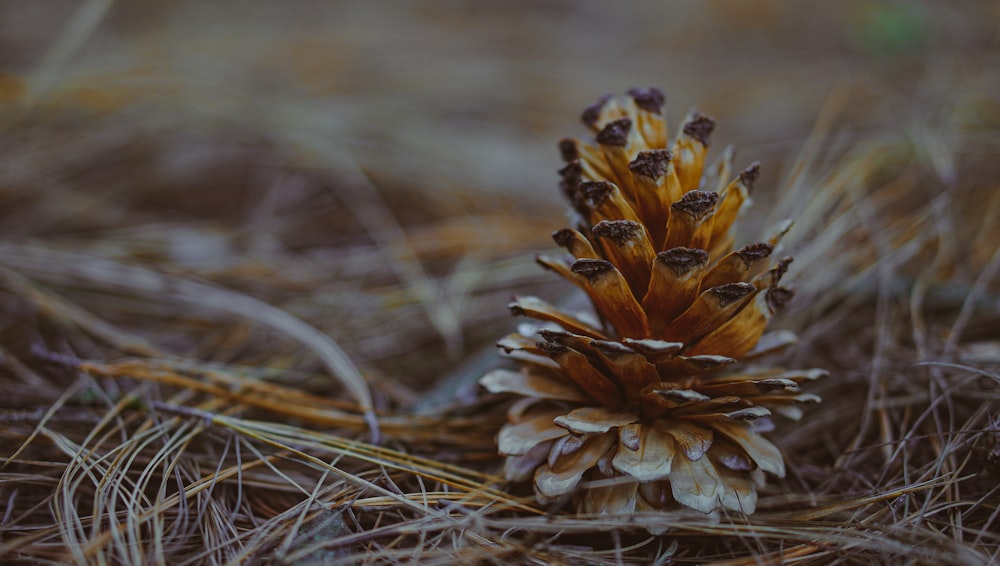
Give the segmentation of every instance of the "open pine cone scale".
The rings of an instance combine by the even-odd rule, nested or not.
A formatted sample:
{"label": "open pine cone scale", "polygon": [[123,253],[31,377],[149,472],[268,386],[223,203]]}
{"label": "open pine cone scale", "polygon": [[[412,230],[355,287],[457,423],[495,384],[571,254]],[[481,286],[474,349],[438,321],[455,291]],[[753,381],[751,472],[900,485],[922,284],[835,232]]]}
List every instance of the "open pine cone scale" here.
{"label": "open pine cone scale", "polygon": [[537,262],[580,287],[591,299],[595,313],[570,313],[535,297],[516,297],[510,310],[540,322],[501,340],[498,345],[521,364],[519,372],[498,368],[480,380],[487,391],[520,395],[498,437],[499,452],[506,457],[505,474],[510,481],[533,481],[537,497],[543,502],[577,493],[585,513],[623,513],[664,508],[677,503],[708,513],[720,507],[752,514],[766,472],[782,478],[785,472],[781,451],[761,434],[770,428],[773,412],[794,419],[801,417],[799,404],[819,401],[815,396],[801,393],[800,384],[823,376],[824,371],[736,370],[733,364],[792,344],[795,336],[785,331],[764,335],[769,320],[793,295],[779,284],[791,258],[774,261],[776,247],[791,223],[782,223],[768,240],[732,250],[734,223],[750,202],[750,192],[760,170],[756,162],[730,180],[733,152],[728,149],[706,175],[703,171],[714,121],[692,110],[669,149],[660,90],[635,88],[626,96],[607,97],[585,110],[582,121],[596,133],[593,144],[567,138],[559,146],[566,164],[560,171],[562,191],[572,205],[574,227],[555,231],[553,239],[569,256],[540,255]]}

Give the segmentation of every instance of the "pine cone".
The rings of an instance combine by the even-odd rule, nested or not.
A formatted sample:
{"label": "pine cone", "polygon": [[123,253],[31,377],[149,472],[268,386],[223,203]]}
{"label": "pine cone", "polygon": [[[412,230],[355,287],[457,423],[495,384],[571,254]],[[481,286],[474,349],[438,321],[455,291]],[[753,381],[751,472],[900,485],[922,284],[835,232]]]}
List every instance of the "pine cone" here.
{"label": "pine cone", "polygon": [[770,318],[793,294],[778,284],[791,259],[770,261],[779,239],[792,223],[784,222],[767,241],[731,251],[733,222],[750,202],[749,192],[760,170],[756,162],[729,182],[733,152],[729,149],[703,180],[704,161],[714,120],[692,110],[669,150],[663,113],[664,94],[656,89],[632,89],[627,96],[607,97],[585,110],[582,121],[596,133],[594,144],[568,138],[559,144],[564,161],[561,188],[572,205],[575,227],[556,231],[552,238],[572,255],[563,257],[538,256],[538,262],[579,286],[591,298],[597,316],[566,312],[535,297],[515,297],[511,311],[541,321],[523,332],[505,337],[497,344],[522,364],[519,371],[495,370],[480,380],[487,391],[519,394],[498,437],[499,453],[505,456],[505,476],[512,481],[534,480],[535,493],[542,503],[578,492],[584,513],[623,513],[666,508],[675,502],[707,513],[720,507],[752,514],[766,473],[784,476],[783,454],[760,433],[770,429],[772,412],[795,419],[802,415],[798,404],[818,401],[817,396],[800,393],[799,384],[823,376],[824,371],[734,370],[729,365],[792,344],[795,336],[785,331],[763,335]]}

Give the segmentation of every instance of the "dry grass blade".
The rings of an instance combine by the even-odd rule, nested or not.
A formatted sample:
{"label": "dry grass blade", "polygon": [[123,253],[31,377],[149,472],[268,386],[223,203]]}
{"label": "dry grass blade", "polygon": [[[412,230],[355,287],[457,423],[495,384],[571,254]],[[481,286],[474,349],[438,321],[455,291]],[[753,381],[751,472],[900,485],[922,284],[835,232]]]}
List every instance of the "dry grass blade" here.
{"label": "dry grass blade", "polygon": [[[23,271],[32,277],[51,283],[85,282],[92,285],[155,297],[165,297],[197,307],[222,311],[246,317],[285,333],[305,345],[317,355],[358,401],[374,438],[378,439],[379,433],[370,391],[363,377],[342,349],[331,338],[285,311],[273,307],[250,296],[204,284],[95,258],[36,248],[8,245],[1,245],[0,259],[9,267]],[[54,265],[60,265],[58,270],[46,269]]]}

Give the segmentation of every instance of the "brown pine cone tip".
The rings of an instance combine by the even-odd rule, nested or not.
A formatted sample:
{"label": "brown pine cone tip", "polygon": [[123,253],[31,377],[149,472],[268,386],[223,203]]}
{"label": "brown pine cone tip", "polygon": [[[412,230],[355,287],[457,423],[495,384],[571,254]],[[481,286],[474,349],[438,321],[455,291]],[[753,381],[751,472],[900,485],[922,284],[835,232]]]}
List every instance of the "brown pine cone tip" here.
{"label": "brown pine cone tip", "polygon": [[552,238],[572,256],[538,256],[538,262],[579,286],[591,299],[597,315],[568,313],[535,297],[516,297],[511,312],[540,321],[529,333],[505,336],[498,345],[521,364],[520,371],[497,369],[480,380],[489,392],[519,394],[497,439],[508,481],[532,481],[540,503],[576,493],[582,512],[623,514],[667,508],[679,504],[707,513],[719,507],[752,514],[767,472],[781,478],[785,472],[782,452],[760,433],[770,430],[773,413],[797,420],[803,414],[798,405],[819,401],[815,395],[801,393],[799,384],[825,376],[824,370],[742,370],[732,364],[793,344],[796,338],[788,330],[763,334],[772,316],[792,295],[778,284],[791,258],[774,261],[771,255],[791,223],[781,223],[771,240],[732,250],[734,221],[750,203],[749,192],[760,171],[756,162],[730,180],[733,151],[727,150],[717,164],[705,171],[705,160],[714,120],[692,110],[669,149],[660,89],[631,89],[628,96],[605,97],[585,110],[582,120],[595,134],[593,142],[565,139],[558,144],[564,161],[561,187],[577,215],[574,228],[559,229]]}

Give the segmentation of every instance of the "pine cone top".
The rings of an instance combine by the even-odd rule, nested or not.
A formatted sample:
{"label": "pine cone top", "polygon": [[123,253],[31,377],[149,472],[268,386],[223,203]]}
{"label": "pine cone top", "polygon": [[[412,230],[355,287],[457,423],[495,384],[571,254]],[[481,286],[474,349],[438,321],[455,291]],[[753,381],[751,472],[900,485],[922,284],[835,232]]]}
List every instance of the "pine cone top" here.
{"label": "pine cone top", "polygon": [[523,362],[521,371],[496,370],[480,381],[491,392],[508,392],[526,396],[512,407],[498,440],[509,480],[533,478],[540,501],[571,493],[586,474],[592,480],[582,497],[584,510],[625,512],[666,506],[673,501],[707,512],[720,506],[752,513],[763,470],[782,477],[785,471],[780,451],[758,433],[769,425],[772,410],[796,419],[802,412],[795,404],[818,400],[800,392],[799,383],[821,376],[823,371],[720,372],[721,368],[795,342],[787,331],[762,337],[769,319],[793,294],[778,285],[791,259],[772,261],[776,245],[791,223],[782,223],[768,240],[731,251],[734,221],[750,202],[749,192],[760,171],[756,162],[729,181],[733,152],[728,149],[707,176],[702,173],[714,120],[695,111],[690,112],[669,150],[663,108],[665,97],[658,89],[632,89],[628,96],[606,97],[584,111],[582,121],[596,133],[592,143],[567,138],[558,144],[566,165],[560,171],[561,189],[573,207],[574,227],[553,232],[554,241],[569,252],[569,257],[538,256],[538,262],[579,286],[590,298],[598,317],[570,313],[534,297],[518,297],[511,305],[511,312],[544,322],[532,332],[513,334],[498,342],[508,355]]}

